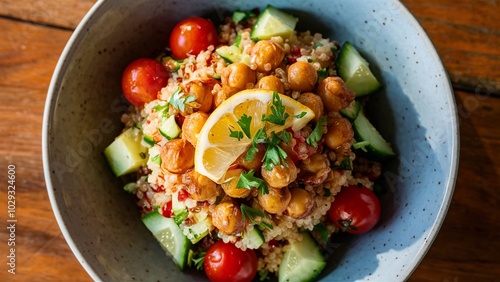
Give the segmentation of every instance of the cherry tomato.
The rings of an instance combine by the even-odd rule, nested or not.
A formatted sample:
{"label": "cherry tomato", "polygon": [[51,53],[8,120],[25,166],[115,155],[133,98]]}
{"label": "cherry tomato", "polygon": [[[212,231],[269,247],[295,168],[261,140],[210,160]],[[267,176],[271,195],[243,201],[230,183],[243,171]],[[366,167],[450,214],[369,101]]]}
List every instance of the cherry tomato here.
{"label": "cherry tomato", "polygon": [[257,257],[254,251],[250,249],[243,251],[231,243],[225,243],[222,241],[217,241],[207,252],[204,259],[204,269],[210,281],[215,282],[247,282],[252,281],[256,274],[258,265]]}
{"label": "cherry tomato", "polygon": [[134,61],[127,66],[122,76],[122,90],[126,99],[132,104],[136,106],[142,106],[147,103],[156,99],[159,91],[167,85],[169,76],[164,66],[159,62],[155,60],[147,58],[142,58]]}
{"label": "cherry tomato", "polygon": [[335,197],[328,214],[333,223],[347,232],[353,234],[362,234],[372,229],[380,219],[381,209],[380,203],[377,197],[368,187],[354,185],[352,186],[344,187]]}
{"label": "cherry tomato", "polygon": [[170,46],[173,56],[177,59],[183,59],[188,57],[188,54],[198,55],[201,51],[206,50],[208,46],[212,45],[216,46],[218,43],[218,36],[217,31],[214,25],[211,21],[197,17],[191,17],[179,22],[173,29],[170,36]]}

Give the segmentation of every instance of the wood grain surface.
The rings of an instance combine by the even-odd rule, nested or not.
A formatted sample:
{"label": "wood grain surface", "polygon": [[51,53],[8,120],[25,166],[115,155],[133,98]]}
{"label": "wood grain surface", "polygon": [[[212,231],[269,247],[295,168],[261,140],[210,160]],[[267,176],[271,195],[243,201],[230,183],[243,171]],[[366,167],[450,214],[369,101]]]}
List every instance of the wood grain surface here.
{"label": "wood grain surface", "polygon": [[[75,27],[95,1],[56,0],[21,1],[11,0],[0,0],[0,181],[0,277],[0,281],[91,281],[89,277],[71,252],[60,231],[49,203],[43,175],[41,151],[41,134],[43,109],[50,79],[57,61],[66,43]],[[451,77],[459,114],[461,143],[459,172],[453,200],[443,226],[429,251],[409,280],[414,281],[462,282],[469,281],[500,281],[500,162],[500,30],[498,16],[500,5],[496,0],[406,0],[402,1],[421,23],[435,45]],[[9,165],[16,165],[16,276],[7,272],[9,230],[7,228],[7,169]]]}

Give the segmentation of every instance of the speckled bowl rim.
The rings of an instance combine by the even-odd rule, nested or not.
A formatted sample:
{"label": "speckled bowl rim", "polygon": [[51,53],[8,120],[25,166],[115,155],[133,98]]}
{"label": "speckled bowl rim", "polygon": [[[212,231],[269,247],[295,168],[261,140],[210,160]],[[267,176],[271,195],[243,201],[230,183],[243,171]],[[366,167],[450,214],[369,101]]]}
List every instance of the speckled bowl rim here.
{"label": "speckled bowl rim", "polygon": [[[50,173],[48,143],[50,131],[49,126],[53,118],[54,107],[57,96],[56,89],[56,85],[67,64],[66,58],[73,48],[75,44],[83,34],[85,29],[92,18],[106,1],[97,1],[86,14],[76,28],[65,46],[56,66],[49,86],[44,109],[42,132],[42,155],[43,167],[47,190],[52,209],[57,222],[66,241],[75,256],[85,270],[94,281],[100,281],[101,279],[88,263],[81,252],[77,247],[64,222],[58,205],[56,200]],[[451,203],[456,181],[458,170],[460,141],[458,123],[458,117],[453,89],[448,75],[442,61],[437,52],[434,45],[421,25],[411,13],[404,4],[397,0],[390,0],[400,6],[404,16],[408,21],[419,33],[421,38],[428,47],[436,64],[443,66],[444,73],[442,79],[446,81],[449,104],[452,121],[452,129],[453,142],[451,151],[453,152],[451,160],[450,174],[447,180],[446,188],[440,210],[432,226],[427,239],[427,244],[423,244],[415,257],[417,258],[413,266],[406,269],[404,273],[400,276],[402,281],[406,281],[416,269],[430,248],[442,226]]]}

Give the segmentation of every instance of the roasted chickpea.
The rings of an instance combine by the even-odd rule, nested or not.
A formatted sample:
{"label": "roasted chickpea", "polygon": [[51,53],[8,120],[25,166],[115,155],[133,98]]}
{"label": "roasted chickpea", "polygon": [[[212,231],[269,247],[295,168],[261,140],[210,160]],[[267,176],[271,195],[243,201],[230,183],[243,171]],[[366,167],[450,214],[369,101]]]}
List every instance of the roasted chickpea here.
{"label": "roasted chickpea", "polygon": [[296,91],[305,92],[312,91],[318,79],[317,71],[309,62],[298,61],[289,66],[287,71],[288,77],[288,81],[291,89]]}
{"label": "roasted chickpea", "polygon": [[256,81],[256,75],[254,71],[247,65],[243,63],[239,62],[240,63],[233,63],[222,69],[221,74],[221,79],[222,85],[241,90],[255,87],[254,86]]}
{"label": "roasted chickpea", "polygon": [[218,107],[223,102],[230,97],[241,90],[227,86],[223,86],[215,93],[214,98],[212,110]]}
{"label": "roasted chickpea", "polygon": [[288,186],[291,183],[296,180],[299,171],[294,163],[288,155],[285,160],[286,164],[284,163],[277,165],[273,166],[271,170],[267,170],[264,166],[261,169],[261,173],[262,177],[267,184],[272,187],[276,188],[280,188]]}
{"label": "roasted chickpea", "polygon": [[228,181],[221,184],[221,186],[225,193],[229,196],[235,198],[243,198],[247,197],[250,193],[251,191],[250,189],[242,188],[237,188],[237,184],[239,180],[241,173],[245,171],[242,169],[234,169],[226,172],[226,179],[228,179]]}
{"label": "roasted chickpea", "polygon": [[323,155],[318,153],[314,153],[308,158],[301,161],[299,165],[301,174],[300,176],[302,180],[305,184],[314,185],[318,185],[322,183],[327,179],[328,175],[331,170],[330,165],[330,161]]}
{"label": "roasted chickpea", "polygon": [[273,214],[279,214],[283,213],[286,209],[291,199],[291,193],[287,187],[279,189],[269,187],[269,193],[265,194],[259,194],[257,198],[260,206],[267,212]]}
{"label": "roasted chickpea", "polygon": [[191,143],[195,148],[198,138],[198,134],[199,134],[209,115],[203,112],[195,112],[195,113],[188,115],[185,119],[182,125],[182,139],[185,139]]}
{"label": "roasted chickpea", "polygon": [[186,191],[190,194],[191,198],[197,201],[206,201],[211,199],[217,196],[217,184],[205,176],[197,172],[192,168],[182,175],[182,181],[185,187]]}
{"label": "roasted chickpea", "polygon": [[285,55],[285,52],[282,46],[272,41],[268,40],[261,40],[256,43],[250,50],[250,65],[251,69],[256,70],[263,73],[267,73],[275,69],[282,61]]}
{"label": "roasted chickpea", "polygon": [[269,75],[261,78],[258,82],[256,86],[256,88],[260,89],[264,89],[278,92],[279,93],[283,94],[285,91],[283,82],[277,77],[273,75]]}
{"label": "roasted chickpea", "polygon": [[165,143],[161,149],[160,155],[162,162],[161,169],[166,170],[170,172],[180,174],[186,172],[190,168],[194,167],[194,156],[195,150],[191,143],[184,139],[178,138],[179,139],[174,139]]}
{"label": "roasted chickpea", "polygon": [[324,137],[325,143],[330,149],[335,150],[340,146],[351,141],[354,136],[354,134],[351,123],[347,119],[340,117],[329,118],[328,124],[328,128],[327,132]]}
{"label": "roasted chickpea", "polygon": [[314,112],[315,116],[313,120],[314,122],[318,122],[319,118],[324,115],[324,106],[323,102],[319,96],[315,94],[310,92],[305,92],[307,93],[302,93],[297,100],[297,101],[311,109]]}
{"label": "roasted chickpea", "polygon": [[193,111],[209,112],[211,110],[213,99],[212,89],[217,82],[215,79],[209,78],[208,79],[198,80],[193,80],[187,83],[185,87],[184,91],[190,95],[196,97],[196,106],[193,106]]}
{"label": "roasted chickpea", "polygon": [[286,209],[286,212],[288,216],[298,219],[302,219],[312,214],[317,205],[311,193],[310,193],[304,189],[297,187],[290,189],[291,199]]}
{"label": "roasted chickpea", "polygon": [[237,164],[241,167],[248,171],[253,170],[258,172],[261,168],[262,164],[262,160],[265,154],[266,149],[265,148],[263,144],[258,144],[257,146],[258,150],[254,155],[252,159],[248,160],[246,159],[247,157],[247,152],[245,152],[241,155],[238,158],[235,162]]}
{"label": "roasted chickpea", "polygon": [[329,111],[339,112],[341,110],[347,107],[355,98],[355,93],[348,89],[345,84],[343,80],[339,77],[327,77],[318,85],[317,92],[323,101],[325,108]]}
{"label": "roasted chickpea", "polygon": [[212,213],[212,224],[222,232],[229,235],[238,233],[242,232],[245,228],[246,222],[242,218],[242,214],[240,209],[238,205],[234,201],[228,200],[230,201],[224,201],[217,205],[214,209]]}

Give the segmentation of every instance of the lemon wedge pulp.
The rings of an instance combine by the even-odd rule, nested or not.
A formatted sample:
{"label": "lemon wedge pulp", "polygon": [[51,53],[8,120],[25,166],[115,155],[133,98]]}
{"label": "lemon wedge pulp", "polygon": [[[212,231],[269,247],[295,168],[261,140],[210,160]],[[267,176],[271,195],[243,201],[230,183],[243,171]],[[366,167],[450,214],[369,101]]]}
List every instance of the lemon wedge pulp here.
{"label": "lemon wedge pulp", "polygon": [[[268,135],[272,132],[278,133],[286,129],[291,127],[293,131],[303,128],[314,116],[312,110],[288,96],[278,94],[288,116],[283,125],[279,125],[266,121],[262,121],[262,116],[271,114],[271,108],[273,105],[273,91],[258,89],[248,89],[237,93],[225,101],[214,110],[207,120],[199,134],[195,154],[195,171],[206,176],[217,183],[221,183],[227,170],[241,154],[247,150],[252,142],[253,136],[259,129],[263,128]],[[231,131],[242,131],[238,121],[244,115],[251,117],[250,128],[250,137],[243,134],[242,138],[235,138],[230,136]]]}

